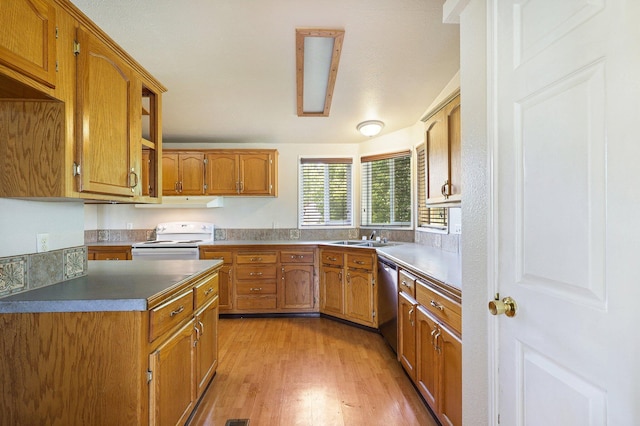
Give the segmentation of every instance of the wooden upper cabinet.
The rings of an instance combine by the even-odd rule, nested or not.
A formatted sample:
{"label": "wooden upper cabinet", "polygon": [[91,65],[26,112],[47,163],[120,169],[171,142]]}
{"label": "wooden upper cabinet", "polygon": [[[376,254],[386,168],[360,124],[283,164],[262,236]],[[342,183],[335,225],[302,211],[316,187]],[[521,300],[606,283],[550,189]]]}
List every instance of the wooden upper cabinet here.
{"label": "wooden upper cabinet", "polygon": [[460,127],[461,123],[460,96],[458,95],[425,121],[426,155],[426,174],[427,204],[459,202],[462,194],[461,175],[461,136]]}
{"label": "wooden upper cabinet", "polygon": [[80,163],[79,191],[118,195],[131,197],[140,193],[139,177],[141,160],[135,166],[132,158],[141,158],[138,153],[139,139],[134,139],[131,130],[131,123],[134,119],[134,114],[139,115],[141,110],[141,82],[135,78],[132,70],[106,44],[83,28],[78,28],[78,39],[80,46],[77,61],[77,121],[76,126],[78,134],[77,157]]}
{"label": "wooden upper cabinet", "polygon": [[237,195],[239,191],[239,160],[238,155],[234,152],[215,151],[206,154],[207,166],[207,194],[214,195]]}
{"label": "wooden upper cabinet", "polygon": [[211,195],[270,196],[277,196],[277,150],[212,150],[207,152],[207,169],[206,174],[207,187],[206,194]]}
{"label": "wooden upper cabinet", "polygon": [[186,152],[164,151],[162,158],[162,171],[163,195],[204,195],[204,177],[205,173],[204,166],[204,154],[200,152]]}
{"label": "wooden upper cabinet", "polygon": [[56,77],[55,63],[56,59],[56,15],[53,3],[48,0],[3,0],[0,15],[0,64],[5,66],[51,88],[55,87]]}

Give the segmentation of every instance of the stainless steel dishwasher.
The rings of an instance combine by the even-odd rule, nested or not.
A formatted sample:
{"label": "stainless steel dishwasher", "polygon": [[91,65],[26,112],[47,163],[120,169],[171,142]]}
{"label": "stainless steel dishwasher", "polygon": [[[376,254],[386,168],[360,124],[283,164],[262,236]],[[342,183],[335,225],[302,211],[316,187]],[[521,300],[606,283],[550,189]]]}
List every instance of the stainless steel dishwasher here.
{"label": "stainless steel dishwasher", "polygon": [[379,304],[379,329],[381,334],[396,354],[397,350],[398,337],[397,333],[398,299],[398,277],[397,266],[392,262],[386,259],[378,257]]}

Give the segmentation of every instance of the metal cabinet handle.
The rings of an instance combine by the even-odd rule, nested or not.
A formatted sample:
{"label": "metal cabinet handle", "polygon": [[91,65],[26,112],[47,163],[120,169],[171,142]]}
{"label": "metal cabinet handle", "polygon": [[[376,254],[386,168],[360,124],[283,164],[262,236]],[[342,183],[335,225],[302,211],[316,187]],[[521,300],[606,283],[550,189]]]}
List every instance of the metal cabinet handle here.
{"label": "metal cabinet handle", "polygon": [[438,340],[441,335],[441,331],[438,327],[437,330],[437,332],[434,337],[435,341],[435,350],[439,353],[441,353],[441,348],[438,344]]}
{"label": "metal cabinet handle", "polygon": [[443,185],[442,184],[441,191],[442,195],[447,199],[449,197],[450,193],[450,187],[448,179],[447,179]]}
{"label": "metal cabinet handle", "polygon": [[198,323],[200,326],[200,330],[201,334],[204,334],[204,326],[203,322],[199,320]]}
{"label": "metal cabinet handle", "polygon": [[[129,176],[130,187],[132,192],[134,192],[134,188],[138,185],[139,181],[138,175],[135,172],[134,168],[132,168],[130,173]],[[134,179],[133,184],[131,184],[131,178],[133,175]]]}
{"label": "metal cabinet handle", "polygon": [[250,288],[250,291],[262,291],[262,290],[261,286],[260,288]]}
{"label": "metal cabinet handle", "polygon": [[178,309],[173,311],[170,313],[170,317],[172,317],[179,314],[180,313],[184,311],[184,307],[182,304]]}
{"label": "metal cabinet handle", "polygon": [[120,259],[116,257],[117,258],[107,258],[104,260],[120,260]]}
{"label": "metal cabinet handle", "polygon": [[431,300],[430,303],[431,306],[441,311],[444,311],[444,306],[440,304],[433,300]]}
{"label": "metal cabinet handle", "polygon": [[206,296],[210,294],[210,293],[214,291],[215,290],[211,287],[205,291],[204,294]]}
{"label": "metal cabinet handle", "polygon": [[431,333],[431,343],[433,348],[436,349],[436,345],[434,341],[434,337],[438,329],[435,325]]}
{"label": "metal cabinet handle", "polygon": [[327,260],[331,261],[335,261],[333,262],[337,261],[337,258],[333,257],[328,257],[327,255]]}
{"label": "metal cabinet handle", "polygon": [[414,327],[415,327],[415,323],[413,319],[414,307],[413,305],[412,307],[408,313],[411,326]]}
{"label": "metal cabinet handle", "polygon": [[194,329],[196,333],[196,340],[197,342],[200,338],[200,336],[201,332],[196,324],[194,324]]}
{"label": "metal cabinet handle", "polygon": [[403,280],[401,281],[401,285],[411,288],[412,287],[409,283],[408,285],[407,282]]}
{"label": "metal cabinet handle", "polygon": [[249,275],[252,276],[261,276],[264,274],[261,272],[250,272]]}
{"label": "metal cabinet handle", "polygon": [[251,258],[250,261],[253,262],[258,262],[264,260],[260,257],[253,257],[255,258]]}

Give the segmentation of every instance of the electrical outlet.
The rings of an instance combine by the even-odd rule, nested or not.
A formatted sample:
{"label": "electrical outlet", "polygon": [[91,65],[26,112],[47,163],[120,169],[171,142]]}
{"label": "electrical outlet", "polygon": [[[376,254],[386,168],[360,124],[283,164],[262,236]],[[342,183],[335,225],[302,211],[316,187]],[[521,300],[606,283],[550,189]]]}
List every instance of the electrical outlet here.
{"label": "electrical outlet", "polygon": [[37,234],[37,251],[38,253],[42,252],[46,252],[49,251],[49,234],[47,233],[43,233],[41,234]]}
{"label": "electrical outlet", "polygon": [[461,234],[461,224],[455,224],[453,227],[452,233],[455,234]]}
{"label": "electrical outlet", "polygon": [[131,223],[126,223],[126,229],[128,230],[132,230],[133,228],[133,224]]}

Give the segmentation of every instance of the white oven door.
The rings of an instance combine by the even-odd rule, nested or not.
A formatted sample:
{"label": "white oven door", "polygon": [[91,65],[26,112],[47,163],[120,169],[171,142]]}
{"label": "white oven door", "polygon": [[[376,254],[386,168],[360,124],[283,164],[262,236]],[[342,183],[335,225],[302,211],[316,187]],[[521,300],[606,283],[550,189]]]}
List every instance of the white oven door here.
{"label": "white oven door", "polygon": [[132,256],[133,260],[195,260],[199,259],[199,249],[196,247],[162,247],[164,248],[157,247],[152,248],[132,248]]}

